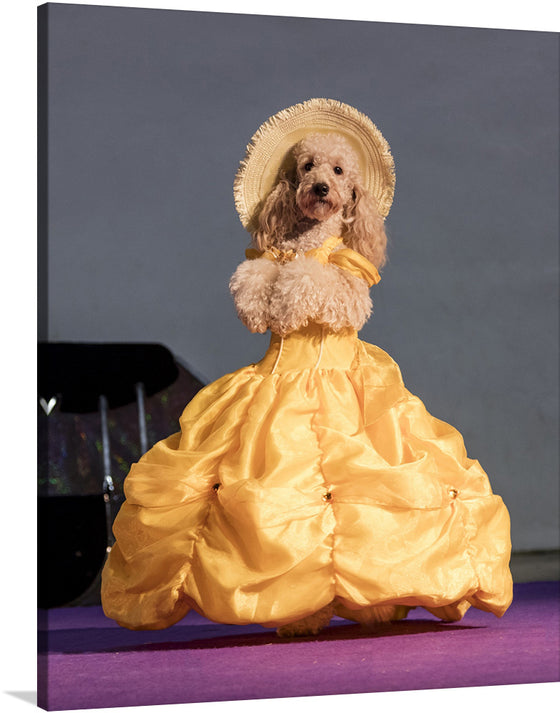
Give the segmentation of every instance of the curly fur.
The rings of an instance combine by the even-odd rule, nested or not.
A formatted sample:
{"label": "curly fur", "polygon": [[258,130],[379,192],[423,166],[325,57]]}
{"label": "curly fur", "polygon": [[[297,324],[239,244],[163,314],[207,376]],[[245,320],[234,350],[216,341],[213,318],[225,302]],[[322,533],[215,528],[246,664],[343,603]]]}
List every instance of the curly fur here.
{"label": "curly fur", "polygon": [[[247,261],[241,264],[233,276],[230,285],[239,317],[252,332],[264,332],[269,328],[283,337],[313,321],[336,331],[349,327],[359,330],[371,314],[372,304],[366,282],[332,265],[323,265],[302,255],[305,251],[321,245],[325,239],[334,235],[342,237],[344,244],[363,255],[379,268],[385,264],[387,240],[383,220],[377,211],[374,199],[363,188],[358,157],[344,137],[332,134],[309,134],[292,149],[292,166],[283,172],[259,211],[253,236],[253,246],[261,250],[275,247],[281,250],[293,250],[301,254],[297,260],[281,264],[265,260]],[[318,186],[323,186],[324,195],[317,194]]]}
{"label": "curly fur", "polygon": [[[261,250],[274,246],[281,248],[287,243],[292,243],[314,226],[313,221],[322,222],[323,218],[308,209],[309,188],[318,181],[325,180],[330,186],[329,199],[336,202],[334,207],[337,214],[343,207],[340,235],[348,246],[363,255],[379,268],[385,264],[387,241],[383,220],[379,214],[373,197],[363,189],[358,157],[343,136],[335,134],[311,134],[296,145],[293,150],[294,166],[290,172],[284,171],[275,187],[266,199],[258,217],[258,225],[253,238],[255,247]],[[339,178],[332,171],[336,165],[343,169],[343,173]],[[305,171],[305,166],[312,162],[315,167],[310,171]]]}
{"label": "curly fur", "polygon": [[312,258],[302,257],[283,266],[281,273],[270,289],[269,311],[270,317],[270,329],[277,334],[284,335],[305,326],[310,322],[327,325],[336,331],[350,327],[358,329],[365,323],[371,313],[372,305],[367,283],[362,279],[354,276],[332,265],[322,265]]}
{"label": "curly fur", "polygon": [[272,288],[275,283],[279,270],[279,265],[268,260],[257,260],[251,261],[247,260],[240,265],[230,280],[230,288],[239,317],[252,333],[265,333],[272,322],[270,306]]}
{"label": "curly fur", "polygon": [[336,599],[318,611],[311,615],[290,624],[283,625],[277,629],[278,636],[285,638],[315,634],[328,625],[334,615],[360,623],[365,628],[373,628],[383,623],[387,623],[405,618],[410,607],[398,605],[382,605],[372,606],[356,610],[351,610]]}
{"label": "curly fur", "polygon": [[317,634],[322,629],[328,625],[335,613],[334,602],[331,602],[317,612],[309,616],[299,620],[293,623],[282,626],[277,629],[277,635],[283,638],[289,638],[297,636],[306,636],[312,634]]}

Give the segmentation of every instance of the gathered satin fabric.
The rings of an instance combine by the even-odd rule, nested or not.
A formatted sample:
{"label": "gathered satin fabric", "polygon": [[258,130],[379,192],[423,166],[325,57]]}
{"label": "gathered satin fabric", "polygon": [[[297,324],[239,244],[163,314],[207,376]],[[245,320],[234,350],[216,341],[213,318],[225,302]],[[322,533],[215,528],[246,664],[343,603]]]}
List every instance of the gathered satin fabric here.
{"label": "gathered satin fabric", "polygon": [[383,350],[360,341],[355,332],[333,333],[313,325],[282,340],[274,334],[264,360],[218,379],[198,393],[181,415],[181,431],[156,444],[131,470],[125,481],[126,499],[114,523],[115,543],[103,573],[102,598],[105,614],[128,628],[163,628],[176,623],[191,607],[213,620],[224,623],[281,625],[311,614],[336,599],[351,610],[386,604],[423,606],[445,618],[460,618],[470,604],[501,616],[511,601],[509,516],[500,496],[494,495],[480,463],[467,457],[461,435],[451,426],[429,415],[421,401],[405,389],[398,366]]}
{"label": "gathered satin fabric", "polygon": [[494,494],[479,462],[468,458],[460,432],[429,414],[421,401],[405,389],[398,366],[383,350],[359,340],[352,329],[337,333],[313,324],[283,339],[274,334],[263,360],[219,379],[199,392],[183,411],[179,432],[156,444],[131,470],[125,481],[125,501],[114,523],[115,542],[103,571],[101,596],[105,614],[130,629],[161,629],[176,623],[192,608],[212,620],[223,623],[280,626],[316,612],[335,599],[347,614],[382,605],[421,606],[443,619],[459,620],[471,605],[501,617],[512,601],[510,522],[503,500]]}

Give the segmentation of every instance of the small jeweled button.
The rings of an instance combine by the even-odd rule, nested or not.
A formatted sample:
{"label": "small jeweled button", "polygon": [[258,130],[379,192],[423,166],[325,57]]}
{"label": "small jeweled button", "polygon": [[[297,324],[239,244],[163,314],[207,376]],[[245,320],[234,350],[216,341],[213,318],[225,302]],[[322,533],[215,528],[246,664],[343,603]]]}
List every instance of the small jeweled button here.
{"label": "small jeweled button", "polygon": [[328,502],[332,500],[332,493],[328,491],[323,494],[322,499],[326,502]]}
{"label": "small jeweled button", "polygon": [[448,491],[449,496],[453,499],[456,499],[458,495],[458,490],[454,488],[450,488]]}

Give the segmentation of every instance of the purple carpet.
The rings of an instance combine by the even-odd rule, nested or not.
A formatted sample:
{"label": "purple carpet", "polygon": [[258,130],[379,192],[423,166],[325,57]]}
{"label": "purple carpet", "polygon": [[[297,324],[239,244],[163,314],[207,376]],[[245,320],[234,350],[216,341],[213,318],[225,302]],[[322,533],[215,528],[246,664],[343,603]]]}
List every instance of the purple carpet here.
{"label": "purple carpet", "polygon": [[513,605],[501,620],[472,608],[460,623],[443,624],[422,609],[412,610],[407,620],[383,626],[369,634],[342,619],[334,619],[329,628],[316,637],[287,641],[278,639],[273,631],[257,626],[229,626],[212,623],[191,611],[181,623],[160,632],[133,632],[121,628],[104,617],[100,607],[65,608],[40,613],[38,706],[51,710],[269,698],[545,682],[560,681],[559,616],[560,582],[515,584]]}

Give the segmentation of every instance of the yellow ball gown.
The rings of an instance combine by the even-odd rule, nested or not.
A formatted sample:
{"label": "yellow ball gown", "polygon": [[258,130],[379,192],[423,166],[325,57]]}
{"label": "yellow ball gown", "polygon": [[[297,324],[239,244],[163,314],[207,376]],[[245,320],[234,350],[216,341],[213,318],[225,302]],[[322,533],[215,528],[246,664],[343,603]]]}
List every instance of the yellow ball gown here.
{"label": "yellow ball gown", "polygon": [[[115,542],[102,573],[102,602],[106,615],[129,629],[158,629],[172,626],[192,608],[215,622],[279,627],[312,614],[335,600],[346,616],[357,619],[372,607],[397,604],[400,617],[411,607],[421,606],[444,620],[459,620],[470,605],[502,617],[512,600],[509,514],[501,498],[493,493],[481,464],[468,458],[460,432],[429,414],[421,400],[405,389],[398,365],[383,350],[359,340],[354,330],[334,332],[315,324],[282,338],[272,333],[269,349],[261,361],[224,376],[201,390],[186,407],[180,419],[181,431],[156,444],[133,466],[125,481],[126,499],[114,522]],[[357,253],[343,249],[337,263],[370,281],[375,268]]]}

